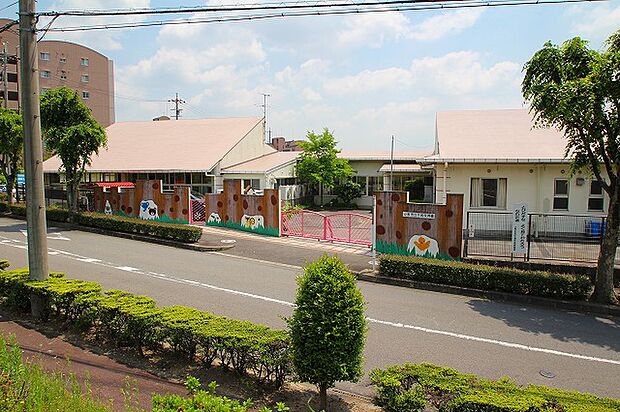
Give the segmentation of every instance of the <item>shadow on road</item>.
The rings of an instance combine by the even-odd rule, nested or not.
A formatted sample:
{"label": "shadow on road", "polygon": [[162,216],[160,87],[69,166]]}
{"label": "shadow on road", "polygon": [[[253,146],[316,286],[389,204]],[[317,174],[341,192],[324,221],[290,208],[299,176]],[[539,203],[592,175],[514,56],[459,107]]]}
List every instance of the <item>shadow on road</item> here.
{"label": "shadow on road", "polygon": [[468,302],[469,307],[482,315],[501,320],[509,326],[518,328],[525,332],[543,335],[547,335],[564,342],[575,342],[593,345],[612,350],[620,353],[620,318],[614,317],[597,317],[592,315],[570,312],[505,304],[500,305],[496,302],[478,299],[473,299]]}

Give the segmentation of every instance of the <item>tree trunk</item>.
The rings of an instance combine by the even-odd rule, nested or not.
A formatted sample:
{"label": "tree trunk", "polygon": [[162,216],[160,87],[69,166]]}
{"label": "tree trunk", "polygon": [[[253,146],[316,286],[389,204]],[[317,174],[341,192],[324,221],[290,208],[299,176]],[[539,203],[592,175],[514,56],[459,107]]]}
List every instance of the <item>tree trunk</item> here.
{"label": "tree trunk", "polygon": [[15,186],[14,184],[14,180],[13,176],[10,176],[7,180],[7,197],[9,205],[14,203],[13,194],[13,190]]}
{"label": "tree trunk", "polygon": [[320,412],[327,411],[327,385],[324,384],[320,384],[319,387],[320,396],[319,397],[319,410]]}
{"label": "tree trunk", "polygon": [[610,196],[609,208],[606,223],[606,227],[603,234],[599,255],[597,269],[594,292],[590,299],[596,302],[606,304],[613,304],[618,302],[614,292],[613,280],[614,270],[614,264],[618,243],[620,220],[620,180],[612,189]]}
{"label": "tree trunk", "polygon": [[67,179],[67,200],[69,211],[72,213],[78,213],[78,190],[79,184],[74,183],[71,179]]}

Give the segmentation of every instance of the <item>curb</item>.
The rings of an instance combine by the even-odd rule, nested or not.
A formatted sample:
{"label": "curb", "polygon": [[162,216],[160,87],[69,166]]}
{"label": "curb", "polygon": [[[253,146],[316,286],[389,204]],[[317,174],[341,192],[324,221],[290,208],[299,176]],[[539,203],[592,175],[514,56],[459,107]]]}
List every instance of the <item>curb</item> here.
{"label": "curb", "polygon": [[393,278],[366,273],[356,272],[357,279],[363,281],[381,284],[391,285],[457,295],[503,301],[511,303],[528,304],[555,309],[605,316],[616,316],[620,317],[620,307],[616,306],[598,304],[589,302],[558,300],[540,297],[513,294],[502,292],[481,290],[448,285],[430,283],[398,278]]}
{"label": "curb", "polygon": [[[220,251],[230,249],[234,247],[234,244],[218,245],[214,245],[210,246],[178,242],[173,240],[156,238],[138,234],[111,231],[97,228],[79,225],[65,222],[55,221],[48,221],[48,223],[60,227],[87,232],[109,236],[123,238],[140,241],[178,248],[202,252]],[[0,214],[1,217],[6,217],[25,221],[27,218],[10,214]]]}

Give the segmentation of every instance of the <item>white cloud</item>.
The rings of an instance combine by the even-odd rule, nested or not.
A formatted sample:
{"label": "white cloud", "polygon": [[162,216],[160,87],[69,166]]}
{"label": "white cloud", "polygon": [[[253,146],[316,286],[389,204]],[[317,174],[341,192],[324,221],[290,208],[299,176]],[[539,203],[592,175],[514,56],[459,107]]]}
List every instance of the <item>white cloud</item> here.
{"label": "white cloud", "polygon": [[471,51],[449,53],[440,57],[429,57],[413,60],[411,67],[411,72],[414,80],[447,95],[463,95],[469,93],[478,93],[491,91],[494,87],[509,87],[518,89],[521,77],[521,66],[515,62],[507,61],[498,62],[489,67],[484,67],[479,54]]}
{"label": "white cloud", "polygon": [[344,27],[337,35],[337,41],[340,46],[347,47],[358,47],[362,46],[375,47],[380,47],[387,41],[403,39],[424,40],[422,41],[435,40],[451,35],[459,33],[475,24],[484,11],[480,10],[451,10],[449,11],[441,11],[437,14],[425,19],[420,23],[413,25],[407,17],[401,13],[370,14],[346,17]]}
{"label": "white cloud", "polygon": [[410,70],[395,67],[391,68],[376,70],[365,70],[357,74],[338,78],[327,79],[322,87],[331,94],[355,94],[370,93],[380,91],[388,92],[393,89],[398,88],[409,87],[412,83],[412,76]]}
{"label": "white cloud", "polygon": [[342,47],[358,47],[362,46],[379,47],[387,40],[393,40],[406,37],[411,33],[411,29],[410,22],[404,14],[400,13],[381,13],[377,14],[369,14],[352,16],[348,16],[345,20],[344,27],[337,35],[337,43]]}
{"label": "white cloud", "polygon": [[461,10],[447,11],[435,16],[429,18],[414,27],[411,31],[408,37],[417,40],[435,40],[451,34],[456,34],[474,25],[483,12],[480,8],[475,10]]}
{"label": "white cloud", "polygon": [[305,100],[309,101],[310,102],[316,102],[321,100],[322,96],[317,92],[311,88],[307,87],[303,89],[302,94]]}
{"label": "white cloud", "polygon": [[573,26],[573,32],[577,35],[587,38],[589,37],[597,39],[605,39],[610,35],[620,28],[620,6],[613,7],[609,4],[602,4],[588,9],[578,8],[573,9],[573,14],[576,21]]}

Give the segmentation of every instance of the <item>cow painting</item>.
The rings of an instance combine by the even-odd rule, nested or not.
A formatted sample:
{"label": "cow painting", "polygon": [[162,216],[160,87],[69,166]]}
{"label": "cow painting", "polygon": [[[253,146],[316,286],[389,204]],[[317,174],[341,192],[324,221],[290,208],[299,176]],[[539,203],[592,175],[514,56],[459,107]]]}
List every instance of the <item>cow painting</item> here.
{"label": "cow painting", "polygon": [[152,200],[142,200],[140,204],[139,217],[145,220],[159,220],[158,208],[157,204]]}

